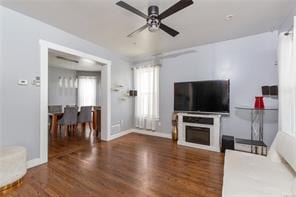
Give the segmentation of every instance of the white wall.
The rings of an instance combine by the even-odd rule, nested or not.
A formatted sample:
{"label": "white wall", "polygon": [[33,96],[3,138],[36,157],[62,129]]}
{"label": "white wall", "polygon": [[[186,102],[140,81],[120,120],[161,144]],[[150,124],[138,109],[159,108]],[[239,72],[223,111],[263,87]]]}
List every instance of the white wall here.
{"label": "white wall", "polygon": [[[117,122],[113,122],[113,125],[119,124],[121,120],[121,130],[123,130],[123,128],[126,128],[126,125],[132,125],[133,127],[133,102],[132,97],[125,97],[127,100],[124,101],[120,99],[123,97],[123,93],[125,93],[129,90],[131,89],[132,85],[132,74],[131,76],[132,70],[130,69],[126,69],[120,68],[119,67],[118,72],[112,72],[112,76],[113,78],[111,86],[113,87],[119,84],[124,86],[120,92],[111,91],[111,95],[112,103],[112,108],[114,108],[118,109],[118,113],[114,113],[111,115],[115,118],[114,119],[118,120]],[[128,106],[132,106],[132,109],[130,114],[125,114],[132,117],[129,121],[131,122],[126,122],[126,119],[122,119],[121,117],[124,116]],[[117,132],[112,130],[110,134],[114,134]]]}
{"label": "white wall", "polygon": [[[112,83],[115,79],[122,83],[129,84],[131,80],[131,71],[129,67],[129,63],[117,55],[103,48],[81,39],[77,37],[24,15],[0,6],[0,11],[3,22],[0,32],[1,37],[3,41],[2,45],[3,49],[2,54],[3,56],[1,64],[1,83],[5,83],[0,93],[2,98],[1,105],[2,106],[1,113],[6,115],[1,118],[2,122],[1,139],[3,139],[2,146],[11,145],[21,145],[26,147],[28,151],[28,159],[39,158],[39,151],[40,111],[40,88],[31,85],[27,86],[17,86],[17,79],[27,79],[31,82],[35,77],[40,75],[40,51],[39,40],[41,39],[101,57],[112,61],[111,74]],[[118,102],[112,93],[111,114],[111,118],[112,124],[117,122],[123,120],[122,130],[129,129],[132,125],[132,104],[131,100],[124,102]]]}
{"label": "white wall", "polygon": [[[235,109],[236,105],[253,105],[255,95],[261,95],[261,85],[268,85],[277,84],[277,67],[275,66],[277,45],[277,32],[273,32],[222,42],[171,52],[175,53],[193,50],[197,52],[181,55],[175,58],[171,58],[163,59],[161,63],[160,74],[160,124],[157,129],[158,132],[171,133],[171,119],[174,107],[174,82],[222,79],[230,79],[230,117],[222,117],[222,133],[233,135],[236,137],[250,137],[250,121],[249,114]],[[264,126],[265,134],[265,141],[269,144],[271,143],[277,130],[277,112],[268,112],[265,116],[265,122]],[[266,105],[272,104],[277,105],[277,100],[268,101],[267,98]]]}
{"label": "white wall", "polygon": [[77,92],[77,88],[60,88],[59,85],[59,78],[60,76],[68,78],[72,77],[74,80],[76,77],[76,71],[72,70],[63,69],[61,68],[49,67],[48,72],[48,104],[51,105],[61,105],[64,107],[67,105],[76,105]]}

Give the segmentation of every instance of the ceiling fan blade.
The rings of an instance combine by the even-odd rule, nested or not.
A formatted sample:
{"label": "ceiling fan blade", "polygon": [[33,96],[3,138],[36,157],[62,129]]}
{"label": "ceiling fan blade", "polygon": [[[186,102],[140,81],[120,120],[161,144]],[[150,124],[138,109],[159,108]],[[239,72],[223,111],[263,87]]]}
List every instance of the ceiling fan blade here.
{"label": "ceiling fan blade", "polygon": [[181,0],[175,4],[160,14],[159,17],[161,19],[163,19],[183,9],[193,4],[193,1],[191,0]]}
{"label": "ceiling fan blade", "polygon": [[173,37],[174,37],[180,33],[175,30],[167,26],[162,23],[160,25],[160,29],[161,29],[172,36]]}
{"label": "ceiling fan blade", "polygon": [[149,26],[146,24],[145,25],[136,30],[127,36],[127,37],[131,38],[129,37],[132,37],[141,32]]}
{"label": "ceiling fan blade", "polygon": [[133,13],[146,19],[148,18],[148,16],[135,8],[126,3],[122,1],[120,1],[115,4],[121,7],[130,11],[130,12],[134,12]]}

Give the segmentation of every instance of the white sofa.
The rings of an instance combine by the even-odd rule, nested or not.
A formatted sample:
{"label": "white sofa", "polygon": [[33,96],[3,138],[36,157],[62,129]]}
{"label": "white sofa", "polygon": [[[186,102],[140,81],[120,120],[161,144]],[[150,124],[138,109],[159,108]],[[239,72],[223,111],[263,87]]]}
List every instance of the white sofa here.
{"label": "white sofa", "polygon": [[287,134],[279,131],[271,147],[267,157],[253,154],[235,151],[227,150],[225,156],[223,187],[222,196],[225,197],[292,197],[296,196],[296,138],[292,137]]}

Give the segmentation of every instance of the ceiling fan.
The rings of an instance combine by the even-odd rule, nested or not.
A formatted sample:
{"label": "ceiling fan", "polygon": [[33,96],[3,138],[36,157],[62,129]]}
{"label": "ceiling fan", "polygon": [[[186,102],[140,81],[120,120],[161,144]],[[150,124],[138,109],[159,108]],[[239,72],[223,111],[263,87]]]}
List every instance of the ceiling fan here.
{"label": "ceiling fan", "polygon": [[142,31],[147,28],[150,32],[154,32],[160,29],[164,31],[170,35],[174,37],[179,34],[179,32],[173,29],[162,23],[162,20],[183,9],[193,4],[193,0],[181,0],[175,4],[160,14],[159,15],[159,10],[158,6],[153,5],[148,8],[148,15],[147,15],[133,7],[126,3],[122,1],[117,2],[116,5],[117,5],[132,12],[137,15],[143,18],[147,21],[145,25],[136,30],[127,36],[128,37],[132,37],[136,34],[141,32]]}

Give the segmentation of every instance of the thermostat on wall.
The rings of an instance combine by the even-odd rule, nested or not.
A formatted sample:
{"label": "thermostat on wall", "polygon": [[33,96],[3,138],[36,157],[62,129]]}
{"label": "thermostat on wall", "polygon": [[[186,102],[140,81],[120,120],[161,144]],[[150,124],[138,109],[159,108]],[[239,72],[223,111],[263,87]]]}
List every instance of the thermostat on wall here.
{"label": "thermostat on wall", "polygon": [[28,80],[18,80],[18,85],[24,86],[28,85]]}

